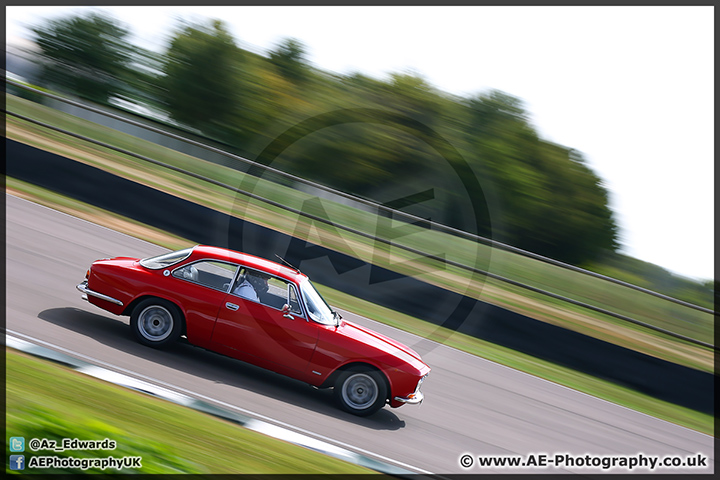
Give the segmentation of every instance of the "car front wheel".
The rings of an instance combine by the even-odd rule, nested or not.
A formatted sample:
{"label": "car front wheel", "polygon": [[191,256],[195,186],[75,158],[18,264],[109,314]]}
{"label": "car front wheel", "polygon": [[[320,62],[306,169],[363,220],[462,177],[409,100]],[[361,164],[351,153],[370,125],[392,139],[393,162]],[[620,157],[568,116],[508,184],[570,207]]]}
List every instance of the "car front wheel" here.
{"label": "car front wheel", "polygon": [[175,341],[179,338],[182,328],[182,317],[179,311],[175,305],[167,301],[156,298],[150,298],[142,301],[135,307],[132,313],[130,322],[131,328],[137,340],[144,345],[157,348],[162,348]]}
{"label": "car front wheel", "polygon": [[340,408],[350,413],[360,416],[368,416],[382,408],[386,402],[387,396],[387,387],[382,374],[375,370],[364,367],[354,367],[345,371],[338,377],[334,387],[334,397]]}

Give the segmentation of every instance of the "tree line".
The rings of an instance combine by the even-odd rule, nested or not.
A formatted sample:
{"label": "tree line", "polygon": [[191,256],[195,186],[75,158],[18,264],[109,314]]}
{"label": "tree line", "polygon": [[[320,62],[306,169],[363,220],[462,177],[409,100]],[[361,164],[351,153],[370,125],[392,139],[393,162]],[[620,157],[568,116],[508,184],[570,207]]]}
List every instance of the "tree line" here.
{"label": "tree line", "polygon": [[[31,29],[40,51],[41,86],[71,93],[105,105],[114,97],[152,106],[167,113],[174,120],[226,144],[247,158],[257,158],[266,146],[289,128],[309,128],[273,160],[273,166],[346,192],[392,205],[399,192],[416,199],[407,185],[428,185],[430,202],[419,200],[398,204],[406,211],[565,262],[585,266],[618,250],[618,230],[603,182],[588,166],[581,153],[540,138],[521,99],[497,90],[478,93],[467,98],[450,95],[433,87],[421,76],[411,73],[395,73],[383,81],[358,73],[342,76],[314,68],[308,61],[305,46],[296,39],[286,39],[265,55],[241,49],[222,20],[177,24],[163,52],[151,52],[129,43],[130,29],[100,12],[48,21]],[[389,115],[375,121],[341,121],[322,129],[306,120],[331,112],[359,112],[385,112]],[[488,205],[467,222],[472,204],[467,199],[483,198]],[[427,140],[433,135],[458,154],[450,158]],[[458,178],[448,182],[436,181],[443,170]],[[469,183],[458,177],[473,174],[480,182]]]}

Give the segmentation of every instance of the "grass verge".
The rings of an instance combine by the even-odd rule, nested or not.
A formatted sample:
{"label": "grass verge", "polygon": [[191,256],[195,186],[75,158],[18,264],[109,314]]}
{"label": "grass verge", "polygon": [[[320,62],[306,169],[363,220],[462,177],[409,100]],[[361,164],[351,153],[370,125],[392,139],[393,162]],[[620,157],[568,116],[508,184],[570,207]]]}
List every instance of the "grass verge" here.
{"label": "grass verge", "polygon": [[[8,436],[23,436],[28,442],[34,438],[60,441],[64,438],[86,440],[113,440],[118,444],[113,451],[25,451],[26,465],[31,456],[42,455],[81,458],[140,456],[142,468],[122,472],[154,474],[179,473],[214,474],[364,474],[376,472],[319,453],[260,434],[223,420],[169,402],[97,380],[64,367],[7,349],[6,425]],[[39,469],[35,473],[103,473],[101,469],[58,469]],[[18,473],[7,466],[7,473]],[[109,468],[104,473],[118,472]]]}

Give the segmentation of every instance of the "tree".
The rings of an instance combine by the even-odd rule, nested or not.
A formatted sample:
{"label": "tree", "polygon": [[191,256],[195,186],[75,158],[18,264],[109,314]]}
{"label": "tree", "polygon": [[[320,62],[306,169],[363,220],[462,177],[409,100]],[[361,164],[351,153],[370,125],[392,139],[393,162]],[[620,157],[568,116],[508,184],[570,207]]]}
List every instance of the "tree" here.
{"label": "tree", "polygon": [[178,30],[172,38],[165,62],[162,68],[164,77],[160,83],[164,89],[162,97],[171,117],[179,122],[198,129],[210,135],[221,135],[228,130],[242,104],[241,97],[242,87],[239,77],[241,53],[222,21],[214,20],[208,25],[188,25]]}
{"label": "tree", "polygon": [[130,48],[125,40],[129,31],[113,19],[102,14],[93,12],[86,16],[79,16],[49,21],[46,25],[33,28],[34,40],[41,49],[42,67],[41,80],[47,85],[54,85],[60,88],[97,102],[106,103],[109,97],[123,90],[122,82],[118,80],[127,74],[130,55]]}
{"label": "tree", "polygon": [[489,174],[502,209],[502,221],[493,233],[496,239],[530,251],[573,264],[587,263],[597,258],[605,252],[617,250],[617,226],[608,205],[608,194],[601,181],[586,165],[579,152],[541,140],[527,120],[528,116],[520,100],[502,92],[494,91],[469,100],[469,106],[467,131],[473,161],[482,165]]}
{"label": "tree", "polygon": [[441,119],[441,99],[431,85],[422,77],[414,73],[406,73],[402,74],[392,74],[389,82],[383,85],[382,91],[385,95],[384,104],[409,117],[424,124],[429,127],[434,127]]}
{"label": "tree", "polygon": [[300,41],[290,38],[282,41],[275,50],[270,53],[270,60],[286,79],[294,83],[300,82],[305,79],[307,74],[306,51],[305,47]]}

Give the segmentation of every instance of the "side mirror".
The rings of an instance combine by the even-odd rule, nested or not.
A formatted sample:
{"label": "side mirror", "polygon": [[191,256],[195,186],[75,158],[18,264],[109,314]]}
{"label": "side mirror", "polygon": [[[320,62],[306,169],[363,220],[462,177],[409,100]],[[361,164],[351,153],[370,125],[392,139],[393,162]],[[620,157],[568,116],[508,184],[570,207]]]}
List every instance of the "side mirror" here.
{"label": "side mirror", "polygon": [[290,312],[290,307],[288,304],[284,304],[282,308],[283,317],[292,320],[294,320],[293,314],[292,316]]}

